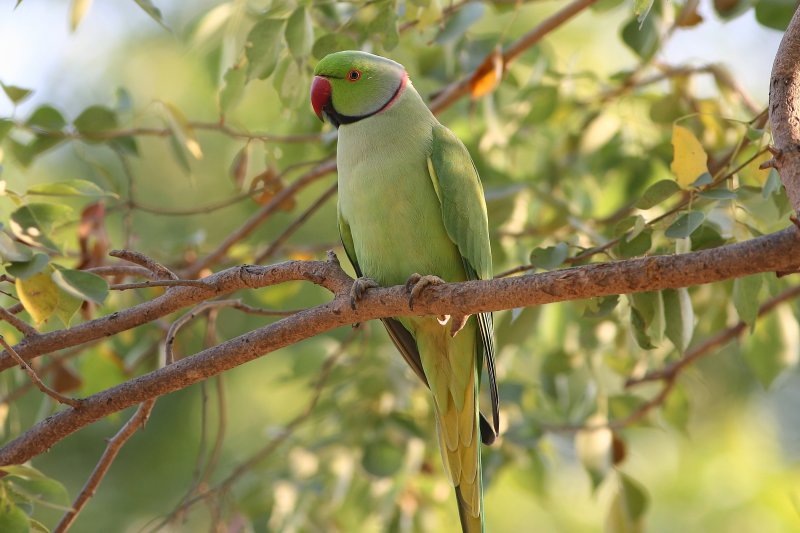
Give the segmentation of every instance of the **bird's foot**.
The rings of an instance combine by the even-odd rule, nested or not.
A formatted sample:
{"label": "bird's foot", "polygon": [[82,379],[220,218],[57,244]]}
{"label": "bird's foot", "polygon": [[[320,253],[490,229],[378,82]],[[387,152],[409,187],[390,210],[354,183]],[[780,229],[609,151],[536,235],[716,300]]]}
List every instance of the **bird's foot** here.
{"label": "bird's foot", "polygon": [[367,290],[379,287],[379,283],[368,277],[359,277],[352,284],[350,292],[350,300],[351,308],[355,310],[358,302],[363,298]]}
{"label": "bird's foot", "polygon": [[[443,284],[446,282],[436,275],[427,275],[423,276],[417,273],[413,273],[408,279],[405,285],[406,290],[409,294],[408,304],[412,310],[414,301],[428,286]],[[444,315],[446,318],[444,323],[449,319],[449,315]],[[442,320],[440,317],[440,324]]]}

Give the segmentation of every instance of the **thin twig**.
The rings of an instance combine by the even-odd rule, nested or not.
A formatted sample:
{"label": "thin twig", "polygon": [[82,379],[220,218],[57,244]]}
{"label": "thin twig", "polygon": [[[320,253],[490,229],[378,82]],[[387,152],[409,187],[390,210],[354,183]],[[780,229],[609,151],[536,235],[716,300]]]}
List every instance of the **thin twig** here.
{"label": "thin twig", "polygon": [[151,399],[142,403],[134,414],[126,423],[109,441],[103,454],[90,475],[81,491],[72,504],[72,510],[66,512],[54,530],[54,533],[65,533],[71,526],[88,501],[93,497],[97,489],[122,447],[137,430],[145,424],[150,415],[157,399]]}
{"label": "thin twig", "polygon": [[109,252],[110,256],[116,257],[141,266],[148,269],[156,275],[158,279],[171,279],[175,280],[179,279],[177,275],[169,269],[142,253],[131,250],[124,249],[122,250],[113,250]]}
{"label": "thin twig", "polygon": [[38,335],[38,331],[34,327],[20,319],[4,308],[0,306],[0,319],[7,322],[26,337],[30,337]]}
{"label": "thin twig", "polygon": [[109,290],[117,290],[121,291],[134,289],[156,287],[170,287],[187,286],[205,288],[209,288],[208,284],[201,280],[164,279],[160,280],[156,280],[130,283],[114,284],[109,285]]}
{"label": "thin twig", "polygon": [[0,344],[6,351],[23,369],[28,375],[32,382],[44,393],[58,402],[72,407],[78,409],[81,405],[81,400],[71,398],[61,394],[47,386],[38,376],[31,366],[23,359],[5,339],[3,335],[0,335]]}

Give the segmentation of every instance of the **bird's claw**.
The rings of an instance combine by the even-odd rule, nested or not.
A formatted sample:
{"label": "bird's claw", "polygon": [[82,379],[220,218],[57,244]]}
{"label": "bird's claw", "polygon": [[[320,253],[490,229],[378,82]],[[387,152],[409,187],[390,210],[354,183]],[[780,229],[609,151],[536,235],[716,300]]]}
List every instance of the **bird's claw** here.
{"label": "bird's claw", "polygon": [[367,277],[359,277],[352,284],[350,292],[350,300],[351,308],[355,310],[358,302],[363,298],[367,290],[379,287],[378,283],[372,279]]}
{"label": "bird's claw", "polygon": [[[413,309],[414,300],[428,287],[434,285],[444,284],[445,281],[434,275],[427,275],[423,276],[417,273],[413,273],[408,279],[405,285],[407,293],[409,291],[409,308]],[[447,319],[445,319],[445,324]]]}

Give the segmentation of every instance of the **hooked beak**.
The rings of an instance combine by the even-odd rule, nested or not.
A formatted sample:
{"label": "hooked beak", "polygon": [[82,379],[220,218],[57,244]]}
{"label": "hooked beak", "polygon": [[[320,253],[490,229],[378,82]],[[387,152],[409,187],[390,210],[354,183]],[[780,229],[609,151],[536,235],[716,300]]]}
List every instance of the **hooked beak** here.
{"label": "hooked beak", "polygon": [[329,81],[325,77],[319,76],[315,76],[311,85],[311,103],[314,111],[320,120],[324,122],[323,113],[324,108],[328,105],[331,99],[331,93],[332,89]]}

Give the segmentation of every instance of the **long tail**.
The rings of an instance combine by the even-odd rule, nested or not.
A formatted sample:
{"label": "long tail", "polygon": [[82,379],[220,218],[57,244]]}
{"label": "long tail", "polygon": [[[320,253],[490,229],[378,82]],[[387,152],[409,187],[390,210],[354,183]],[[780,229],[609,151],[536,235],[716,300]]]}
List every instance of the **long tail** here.
{"label": "long tail", "polygon": [[461,526],[464,533],[484,533],[482,476],[481,471],[480,444],[476,387],[471,383],[461,412],[459,413],[451,398],[444,414],[436,407],[437,428],[444,466],[454,486]]}

